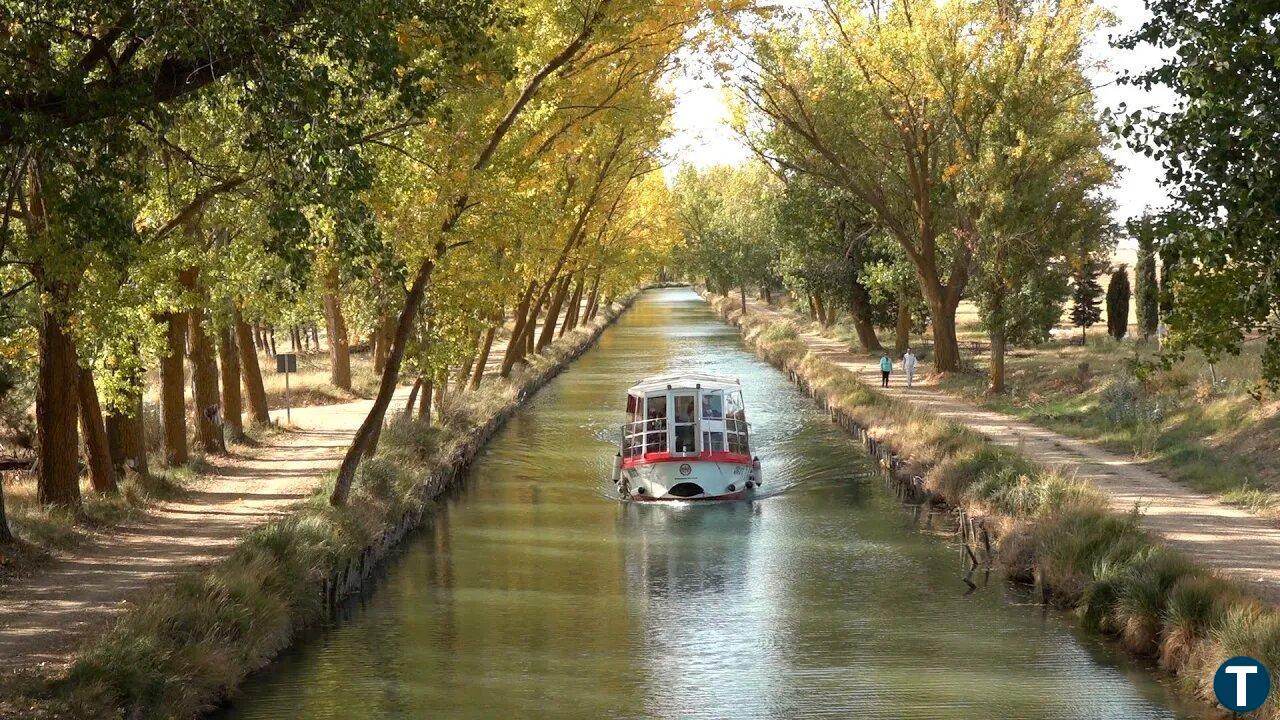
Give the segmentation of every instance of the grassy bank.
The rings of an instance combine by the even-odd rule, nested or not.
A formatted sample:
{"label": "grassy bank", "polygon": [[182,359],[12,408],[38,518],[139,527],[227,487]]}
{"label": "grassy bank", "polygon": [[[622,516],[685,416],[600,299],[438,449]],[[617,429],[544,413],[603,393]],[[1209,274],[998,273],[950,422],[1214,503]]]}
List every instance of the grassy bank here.
{"label": "grassy bank", "polygon": [[[1211,364],[1195,350],[1167,368],[1157,366],[1159,349],[1156,341],[1130,337],[1117,342],[1105,333],[1105,325],[1091,329],[1084,344],[1078,331],[1059,334],[1045,343],[1011,349],[1006,356],[1006,392],[995,395],[987,393],[989,360],[987,339],[970,307],[962,304],[959,324],[964,370],[937,378],[939,388],[972,402],[1136,458],[1149,469],[1195,489],[1259,514],[1280,517],[1280,465],[1274,448],[1280,447],[1280,398],[1260,385],[1262,343],[1245,342],[1239,355]],[[858,347],[854,328],[845,320],[827,328],[805,321],[805,329],[843,340],[855,351]],[[893,337],[886,335],[880,338],[885,347],[893,348]],[[801,317],[805,309],[793,307]]]}
{"label": "grassy bank", "polygon": [[328,506],[329,482],[287,516],[249,532],[226,560],[163,586],[87,645],[64,676],[52,680],[35,676],[12,678],[0,699],[0,718],[186,718],[198,715],[232,693],[249,673],[268,663],[301,629],[324,618],[324,588],[408,518],[420,518],[459,467],[465,466],[487,437],[520,403],[584,350],[629,304],[634,295],[605,308],[595,321],[566,334],[509,379],[487,382],[479,391],[453,394],[432,427],[392,409],[392,417],[382,434],[378,454],[363,464],[350,504],[340,509]]}
{"label": "grassy bank", "polygon": [[[985,357],[975,358],[976,372],[955,374],[944,379],[940,386],[980,404],[1139,459],[1150,468],[1184,484],[1259,513],[1280,515],[1280,467],[1274,449],[1280,445],[1280,401],[1259,386],[1261,348],[1255,343],[1247,344],[1241,356],[1225,359],[1211,367],[1196,353],[1166,369],[1141,367],[1156,359],[1156,343],[1130,340],[1116,341],[1098,332],[1084,345],[1053,342],[1012,352],[1007,360],[1008,392],[993,396],[985,393]],[[1229,464],[1232,473],[1220,471]]]}
{"label": "grassy bank", "polygon": [[[925,489],[938,501],[984,517],[996,536],[996,556],[1012,578],[1029,582],[1037,577],[1053,603],[1073,613],[1088,628],[1112,636],[1131,652],[1156,660],[1184,690],[1212,702],[1212,674],[1223,659],[1247,654],[1272,667],[1280,667],[1280,613],[1187,557],[1165,547],[1141,528],[1137,514],[1119,515],[1106,509],[1105,499],[1092,487],[1044,468],[1012,450],[991,446],[977,433],[872,390],[851,373],[811,353],[791,322],[742,313],[736,299],[708,296],[714,308],[743,331],[747,344],[765,359],[804,378],[814,394],[852,418],[907,461],[910,471],[925,477]],[[1280,718],[1280,704],[1274,696],[1258,717]]]}

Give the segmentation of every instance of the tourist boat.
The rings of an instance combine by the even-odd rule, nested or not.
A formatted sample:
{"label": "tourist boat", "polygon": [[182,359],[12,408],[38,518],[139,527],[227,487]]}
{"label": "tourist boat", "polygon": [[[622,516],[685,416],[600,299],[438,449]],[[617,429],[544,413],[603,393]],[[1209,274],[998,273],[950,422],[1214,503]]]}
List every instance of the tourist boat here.
{"label": "tourist boat", "polygon": [[613,480],[622,498],[639,501],[674,500],[721,500],[739,498],[763,484],[759,460],[752,457],[740,383],[736,379],[704,374],[674,374],[646,378],[627,390],[626,423],[622,429],[621,450],[615,458]]}

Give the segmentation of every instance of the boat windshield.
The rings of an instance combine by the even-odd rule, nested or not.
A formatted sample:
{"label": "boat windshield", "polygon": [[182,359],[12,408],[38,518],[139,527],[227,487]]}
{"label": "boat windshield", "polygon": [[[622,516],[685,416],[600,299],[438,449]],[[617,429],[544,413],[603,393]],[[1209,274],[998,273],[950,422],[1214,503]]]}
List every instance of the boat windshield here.
{"label": "boat windshield", "polygon": [[668,417],[667,398],[664,394],[647,398],[645,453],[667,452],[667,421]]}

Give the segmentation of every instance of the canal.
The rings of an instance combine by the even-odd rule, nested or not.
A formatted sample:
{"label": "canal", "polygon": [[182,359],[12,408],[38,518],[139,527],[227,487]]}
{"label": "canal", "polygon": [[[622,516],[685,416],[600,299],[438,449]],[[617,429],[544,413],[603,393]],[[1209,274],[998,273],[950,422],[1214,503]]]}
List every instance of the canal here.
{"label": "canal", "polygon": [[[998,577],[967,594],[958,553],[946,540],[920,531],[880,484],[858,447],[778,372],[745,350],[738,335],[687,288],[650,291],[586,354],[520,411],[477,460],[466,487],[454,493],[391,566],[371,595],[354,604],[343,619],[304,641],[251,683],[223,716],[226,720],[470,718],[897,718],[1140,719],[1201,717],[1201,707],[1182,705],[1151,673],[1096,639],[1076,632],[1068,620],[1027,602]],[[627,505],[614,501],[608,481],[627,386],[642,376],[681,369],[740,376],[768,491],[752,502],[689,506]]]}

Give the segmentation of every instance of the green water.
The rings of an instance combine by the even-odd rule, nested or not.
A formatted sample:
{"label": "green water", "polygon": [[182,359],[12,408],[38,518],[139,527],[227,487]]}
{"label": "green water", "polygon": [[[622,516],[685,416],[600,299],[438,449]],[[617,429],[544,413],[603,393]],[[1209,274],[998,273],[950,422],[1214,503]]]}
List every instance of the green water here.
{"label": "green water", "polygon": [[[1124,718],[1199,718],[1203,708],[1180,706],[1154,675],[1036,606],[996,578],[968,595],[956,546],[921,531],[875,479],[859,449],[779,373],[744,350],[738,336],[687,289],[649,291],[595,348],[535,397],[494,440],[475,465],[469,481],[393,563],[377,588],[332,627],[307,640],[251,684],[224,716],[229,719],[572,718]],[[689,506],[619,504],[607,484],[627,387],[641,376],[672,370],[708,371],[740,376],[769,493],[751,502]]]}

